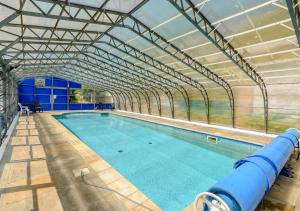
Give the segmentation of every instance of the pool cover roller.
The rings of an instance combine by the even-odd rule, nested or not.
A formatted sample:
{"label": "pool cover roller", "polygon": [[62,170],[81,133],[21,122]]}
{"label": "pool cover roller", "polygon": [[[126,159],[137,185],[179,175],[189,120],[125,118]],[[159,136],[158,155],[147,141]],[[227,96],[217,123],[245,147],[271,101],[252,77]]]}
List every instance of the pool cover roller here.
{"label": "pool cover roller", "polygon": [[290,129],[278,136],[265,146],[260,149],[254,154],[240,160],[235,163],[233,171],[229,175],[222,179],[209,190],[209,192],[216,194],[225,201],[232,211],[252,211],[256,208],[264,196],[269,190],[292,153],[293,153],[295,147],[298,147],[299,132],[295,129]]}

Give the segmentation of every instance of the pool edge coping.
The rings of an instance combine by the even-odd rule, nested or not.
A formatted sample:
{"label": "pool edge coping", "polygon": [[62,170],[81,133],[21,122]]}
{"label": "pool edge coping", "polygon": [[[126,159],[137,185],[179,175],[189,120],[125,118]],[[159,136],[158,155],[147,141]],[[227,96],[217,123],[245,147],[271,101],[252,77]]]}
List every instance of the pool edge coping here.
{"label": "pool edge coping", "polygon": [[[141,118],[133,117],[125,114],[128,112],[120,111],[114,111],[110,112],[104,112],[129,118],[135,119],[162,125],[166,126],[173,127],[180,129],[198,133],[209,135],[222,138],[229,139],[230,141],[241,142],[246,144],[250,144],[258,146],[263,146],[267,144],[265,143],[257,142],[249,140],[241,139],[235,139],[231,137],[229,136],[231,135],[221,134],[222,135],[217,134],[217,135],[195,129],[193,129],[182,126],[173,125],[166,122],[157,122],[154,120],[145,119]],[[141,115],[138,113],[129,112],[127,113],[131,113],[134,115]],[[153,118],[157,118],[157,116],[152,115],[149,117]],[[268,141],[270,141],[274,138],[270,137],[267,137],[271,139]],[[173,119],[163,119],[169,121]],[[198,126],[202,126],[200,125],[195,125]],[[212,128],[210,129],[214,129],[216,128]]]}

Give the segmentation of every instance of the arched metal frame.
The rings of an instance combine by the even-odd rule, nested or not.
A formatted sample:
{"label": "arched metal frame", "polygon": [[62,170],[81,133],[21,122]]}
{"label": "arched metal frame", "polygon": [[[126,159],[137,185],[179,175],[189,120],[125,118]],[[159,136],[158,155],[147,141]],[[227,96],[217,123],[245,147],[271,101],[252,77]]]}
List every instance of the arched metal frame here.
{"label": "arched metal frame", "polygon": [[[100,84],[99,84],[102,89],[104,88],[108,90],[113,90],[112,93],[114,93],[117,104],[119,109],[122,109],[120,101],[120,96],[123,101],[123,105],[125,110],[127,111],[127,103],[125,95],[129,100],[131,105],[133,105],[133,101],[131,96],[130,98],[130,94],[132,90],[128,89],[125,88],[120,86],[116,86],[112,84],[107,84],[107,82],[108,81],[104,80],[105,81]],[[131,106],[131,110],[132,112],[134,111],[132,106]],[[74,73],[73,71],[72,73]],[[90,81],[90,78],[89,79]]]}
{"label": "arched metal frame", "polygon": [[[166,93],[168,93],[167,97],[168,97],[170,105],[171,113],[172,113],[172,117],[174,117],[174,108],[173,97],[171,92],[166,86],[163,90],[161,87],[156,87],[156,89],[150,90],[152,89],[148,90],[153,93],[154,96],[157,95],[156,97],[158,108],[158,110],[161,110],[161,105],[160,100],[158,97],[158,91],[154,92],[152,91],[157,89],[157,88]],[[106,72],[101,71],[101,73],[110,77],[110,76],[106,74],[110,72],[113,74],[116,74],[121,76],[122,77],[127,78],[131,81],[129,83],[133,83],[131,82],[136,81],[136,79],[122,76],[122,72],[115,72],[111,70],[107,69]],[[150,99],[148,94],[147,92],[143,92],[140,90],[137,91],[141,92],[145,99],[147,103],[147,108],[149,114],[149,112],[151,113],[150,103]],[[141,81],[137,81],[137,84],[141,85],[141,82],[147,86],[146,88],[151,87],[155,88],[156,83],[147,83],[147,80],[146,83],[145,83]],[[86,62],[86,65],[93,65],[94,67],[98,67],[97,65],[93,64],[89,64],[89,63],[85,61],[83,62]],[[83,68],[84,69],[89,70],[91,69],[86,69],[85,67],[78,65],[79,68]],[[94,71],[94,72],[98,74],[98,72]],[[128,83],[127,82],[124,81],[124,83]],[[74,67],[69,67],[72,68]],[[97,76],[96,78],[98,79]],[[140,105],[139,107],[141,107]],[[88,72],[87,73],[88,75]]]}
{"label": "arched metal frame", "polygon": [[[159,84],[163,86],[170,86],[178,90],[182,95],[185,101],[187,112],[187,116],[189,121],[190,119],[190,101],[186,88],[185,88],[177,83],[168,79],[162,77],[137,65],[134,64],[115,55],[97,47],[93,46],[94,50],[90,52],[89,50],[89,54],[84,53],[83,55],[95,60],[97,61],[97,65],[106,65],[110,66],[110,68],[122,70],[122,72],[127,72],[127,70],[129,70],[143,76],[149,79],[151,79],[152,83]],[[108,63],[107,62],[113,63],[117,65],[118,65],[118,67],[112,65]],[[94,56],[91,55],[96,55],[97,57],[96,59]],[[103,61],[103,59],[107,61],[108,62]],[[87,57],[84,58],[88,60]]]}
{"label": "arched metal frame", "polygon": [[[235,126],[235,103],[232,89],[228,82],[194,59],[175,45],[153,30],[132,15],[137,10],[149,1],[143,1],[127,13],[103,9],[108,0],[99,8],[56,0],[33,0],[36,12],[26,11],[22,9],[26,1],[20,1],[20,8],[14,8],[1,2],[0,5],[14,11],[10,16],[0,22],[0,29],[4,26],[17,27],[21,29],[21,36],[12,32],[6,32],[17,37],[14,41],[7,41],[7,45],[0,51],[0,56],[10,54],[10,50],[18,50],[17,54],[0,63],[6,65],[13,61],[17,61],[16,65],[20,64],[20,72],[26,67],[30,67],[34,70],[48,66],[53,67],[57,65],[63,68],[79,66],[81,71],[83,62],[89,62],[88,66],[102,64],[98,69],[114,71],[118,70],[128,78],[117,86],[121,86],[124,82],[128,84],[126,92],[119,92],[119,95],[127,98],[130,104],[131,110],[133,110],[133,97],[137,99],[139,111],[141,111],[141,95],[146,98],[149,114],[151,109],[149,93],[155,98],[159,113],[161,116],[161,100],[158,90],[166,94],[169,100],[172,115],[174,119],[174,98],[172,94],[173,90],[179,91],[183,97],[186,107],[188,120],[190,120],[190,99],[186,88],[181,85],[182,83],[190,85],[198,90],[204,100],[207,122],[210,122],[209,100],[206,88],[199,82],[179,72],[119,39],[111,35],[110,31],[115,27],[119,27],[134,33],[176,60],[193,70],[206,77],[224,89],[227,93],[229,100],[231,111],[232,125]],[[260,75],[255,70],[207,19],[195,5],[189,0],[168,0],[181,14],[201,32],[252,80],[258,85],[262,93],[264,104],[264,115],[265,131],[268,132],[268,96],[265,83]],[[52,32],[50,38],[35,34],[29,36],[24,33],[26,29],[39,28],[39,26],[25,25],[22,19],[21,24],[12,23],[15,18],[25,16],[47,18],[56,20],[55,27],[41,27]],[[104,52],[94,44],[105,44],[139,61],[151,66],[155,69],[172,77],[176,82],[147,70],[125,59],[119,58],[112,52]],[[298,0],[286,0],[298,43],[300,43],[299,20],[299,7]],[[64,16],[53,14],[53,8],[58,5],[62,9],[67,6],[77,8],[81,11],[87,9],[94,12],[89,19],[81,18],[66,11]],[[83,23],[84,27],[80,30],[58,28],[58,20],[72,21]],[[88,24],[102,25],[109,26],[108,30],[103,32],[87,30]],[[37,52],[43,58],[31,58],[37,60],[31,64],[22,64],[26,55],[30,55]],[[39,7],[38,1],[54,4],[48,12]],[[74,38],[69,38],[57,36],[56,31],[62,31],[66,33],[74,32]],[[59,45],[64,41],[66,46],[62,50],[52,49],[49,45],[55,43]],[[31,45],[38,43],[45,46],[44,50],[36,49]],[[22,51],[13,47],[17,44],[22,44]],[[55,58],[46,57],[47,53],[55,54]],[[117,77],[111,82],[115,85],[119,81]],[[33,50],[24,50],[26,46],[31,46]],[[97,34],[96,38],[91,38],[90,33]],[[98,17],[107,16],[107,21]],[[152,90],[145,89],[151,84]],[[81,36],[87,36],[86,40],[81,39]],[[59,74],[64,75],[64,71]],[[139,83],[144,83],[140,87]],[[142,77],[135,76],[142,75]]]}
{"label": "arched metal frame", "polygon": [[[148,105],[149,103],[150,105],[150,100],[147,91],[149,92],[153,92],[152,90],[144,86],[132,83],[132,81],[127,81],[119,79],[110,75],[108,75],[106,71],[101,70],[101,75],[99,72],[89,69],[88,69],[83,66],[77,64],[74,66],[77,66],[82,69],[86,69],[87,71],[92,72],[95,74],[99,76],[99,78],[97,76],[97,79],[101,78],[103,79],[104,75],[106,77],[105,80],[110,80],[114,79],[114,81],[113,83],[121,84],[122,87],[126,87],[130,90],[138,88],[143,95],[147,97],[145,97]],[[133,106],[132,101],[131,101],[129,96],[127,95],[131,105]],[[151,111],[148,109],[149,114],[151,114]],[[67,69],[71,69],[75,67],[70,67]],[[124,100],[124,103],[126,103],[126,100]],[[144,90],[144,92],[143,92],[140,90]],[[127,105],[126,108],[125,110],[127,110]],[[88,74],[88,73],[89,72],[85,73]],[[109,71],[108,69],[107,71]],[[150,107],[149,105],[148,107]]]}
{"label": "arched metal frame", "polygon": [[[150,86],[156,85],[160,86],[159,88],[163,87],[162,91],[167,93],[171,93],[169,89],[164,85],[165,83],[160,84],[157,80],[154,80],[158,78],[157,77],[161,78],[159,77],[161,76],[155,75],[147,71],[146,72],[148,79],[145,75],[144,77],[144,72],[142,72],[138,75],[128,71],[129,69],[121,69],[108,63],[102,61],[93,57],[90,55],[84,55],[84,60],[77,60],[77,62],[85,62],[87,66],[88,65],[92,65],[98,69],[99,65],[109,72],[120,74],[120,76],[125,75],[123,74],[127,72],[126,77],[134,77],[140,79],[149,80],[150,75],[153,80],[147,85]],[[158,109],[161,115],[161,111],[160,98],[156,90],[156,93],[153,93],[157,101]],[[174,117],[174,108],[173,95],[171,100],[170,95],[168,95],[168,98],[170,102],[171,107],[172,117]],[[168,81],[168,85],[173,87],[180,91],[182,91],[175,86],[174,86],[172,82]],[[98,62],[94,63],[90,60],[92,59]],[[112,72],[111,69],[106,69],[106,68],[110,68],[108,67],[113,68]],[[147,104],[149,104],[149,101],[147,97]]]}
{"label": "arched metal frame", "polygon": [[138,105],[138,112],[141,113],[142,113],[141,108],[141,99],[138,93],[136,92],[138,91],[133,91],[132,94],[134,95]]}
{"label": "arched metal frame", "polygon": [[203,98],[206,109],[205,108],[207,123],[209,123],[209,100],[208,95],[206,90],[202,84],[186,76],[170,67],[155,59],[146,54],[131,46],[111,35],[107,34],[105,34],[109,37],[109,41],[100,41],[97,43],[103,43],[108,45],[130,56],[151,66],[158,70],[171,76],[199,90]]}
{"label": "arched metal frame", "polygon": [[[90,75],[90,73],[94,73],[96,75],[93,75],[90,79],[95,78],[98,80],[103,80],[102,83],[104,83],[108,81],[111,82],[117,86],[118,85],[120,86],[120,90],[124,89],[128,92],[134,89],[134,88],[138,90],[144,97],[147,103],[147,105],[148,113],[151,114],[150,102],[150,98],[148,92],[152,92],[154,96],[156,93],[152,90],[150,89],[146,86],[141,86],[144,84],[133,84],[132,81],[125,81],[112,76],[107,74],[107,70],[106,72],[102,70],[99,72],[93,70],[77,64],[68,68],[65,68],[63,72],[71,72],[78,75],[80,69],[74,69],[76,65],[79,68],[84,69],[87,71],[84,75]],[[133,104],[130,96],[123,91],[122,94],[123,103],[126,103],[126,98],[124,98],[124,95],[126,95],[132,106]],[[160,101],[157,101],[158,108],[158,110],[160,105]],[[127,104],[126,105],[125,110],[127,110]]]}
{"label": "arched metal frame", "polygon": [[[108,66],[115,70],[121,70],[120,68],[112,65],[108,63],[104,62],[101,60],[95,58],[89,55],[85,55],[84,53],[85,58],[84,56],[84,60],[85,59],[91,63],[93,63],[89,61],[91,60],[87,58],[88,57],[98,61],[107,66],[105,68],[105,70],[109,71],[112,69],[106,69]],[[153,94],[156,100],[158,108],[159,114],[161,117],[161,104],[159,95],[156,89],[150,90],[152,89],[148,90]],[[166,87],[162,85],[160,84],[162,83],[155,83],[161,90],[161,87],[165,87],[163,88],[166,89]],[[118,74],[122,75],[122,72],[126,72],[126,68],[125,70]],[[80,62],[82,60],[77,60],[77,62]],[[140,81],[141,77],[140,78],[137,74],[137,78],[138,76]],[[150,84],[149,84],[147,85],[150,86],[154,86]],[[154,81],[152,81],[152,83],[153,85]],[[130,69],[128,68],[127,68],[128,70]],[[159,78],[161,78],[160,75]],[[99,54],[94,54],[97,55]],[[96,65],[95,67],[97,67]]]}
{"label": "arched metal frame", "polygon": [[114,106],[115,108],[119,108],[116,95],[114,95],[116,94],[112,92],[114,91],[107,90],[107,92],[109,92],[113,99]]}
{"label": "arched metal frame", "polygon": [[[129,78],[130,77],[133,77],[132,73],[134,72],[138,72],[140,74],[135,74],[134,77],[140,79],[142,75],[144,79],[149,80],[149,75],[151,80],[151,84],[148,85],[150,85],[154,83],[157,85],[165,87],[163,88],[169,90],[163,90],[169,93],[170,91],[167,87],[167,86],[171,86],[181,92],[184,98],[184,99],[188,99],[186,104],[189,109],[189,99],[186,90],[183,90],[184,88],[171,81],[153,73],[149,71],[147,71],[143,69],[139,71],[138,70],[133,64],[134,70],[127,68],[128,69],[122,69],[116,66],[112,66],[112,65],[99,59],[99,57],[95,58],[95,55],[99,56],[98,49],[98,51],[93,54],[94,56],[87,54],[82,55],[85,61],[86,60],[97,67],[99,66],[112,69],[112,67],[114,71],[117,71],[121,74],[127,73],[126,75],[130,74]],[[172,109],[172,117],[174,117],[174,114],[173,103],[169,103],[172,105],[171,111]],[[65,63],[60,63],[62,64],[54,63],[57,65],[65,65]],[[123,61],[126,65],[130,64],[123,60]],[[61,59],[57,59],[63,62],[66,62]],[[98,63],[91,62],[91,60],[95,61]],[[108,53],[104,51],[106,56]],[[132,70],[132,72],[128,72],[128,70]],[[110,61],[106,58],[103,58],[108,61]],[[110,59],[112,55],[113,54],[110,54]],[[157,95],[155,99],[158,99]],[[114,64],[120,64],[118,63],[114,62],[116,63]],[[78,60],[76,61],[80,61],[82,60]],[[168,95],[169,101],[170,99]],[[125,68],[124,65],[122,66]]]}
{"label": "arched metal frame", "polygon": [[[124,109],[125,107],[127,111],[126,97],[125,97],[126,95],[129,100],[131,105],[132,103],[131,99],[129,96],[127,92],[133,91],[130,89],[126,89],[128,88],[124,87],[124,84],[120,86],[118,86],[112,83],[108,84],[106,83],[110,81],[109,80],[108,78],[102,78],[103,81],[99,80],[101,79],[96,77],[98,81],[99,81],[103,82],[101,84],[97,83],[95,84],[97,84],[102,88],[107,85],[107,86],[111,86],[110,90],[111,89],[115,91],[116,94],[117,92],[119,96],[121,96],[122,101],[123,99]],[[69,73],[73,80],[75,74],[76,75],[81,77],[77,78],[74,78],[78,81],[81,81],[78,79],[83,78],[87,78],[87,77],[86,73],[85,76],[83,75],[78,74],[76,70],[72,71],[70,70],[72,69],[65,69],[62,74],[62,77],[65,77],[65,74],[68,73]],[[95,78],[95,76],[92,76],[87,79],[90,80],[93,78]],[[119,101],[119,108],[120,106],[120,99]]]}
{"label": "arched metal frame", "polygon": [[[192,2],[191,0],[167,0],[192,24],[226,56],[235,64],[253,81],[258,85],[262,93],[264,106],[264,116],[265,132],[268,133],[268,98],[267,89],[264,81],[262,78],[254,69],[242,56],[218,30],[218,29],[213,26],[210,22]],[[191,8],[192,12],[188,12]]]}
{"label": "arched metal frame", "polygon": [[[120,18],[115,19],[115,21],[111,21],[111,23],[108,23],[96,21],[92,22],[95,24],[99,24],[113,26],[109,28],[111,29],[110,30],[115,26],[121,26],[128,29],[129,25],[125,27],[124,23],[124,19],[126,19],[126,17],[130,17],[130,19],[134,18],[129,15],[134,11],[132,11],[128,14],[100,9],[92,8],[92,7],[88,9],[95,10],[97,14],[97,12],[100,12],[104,14],[109,17],[112,13],[115,17],[116,15]],[[58,18],[57,16],[53,15],[37,13],[25,11],[23,11],[19,12],[23,15],[38,17],[41,16],[51,18]],[[187,108],[187,114],[189,121],[190,119],[190,100],[186,91],[181,91],[181,93],[186,96],[184,96],[184,100]],[[91,22],[85,20],[81,20],[77,18],[71,17],[69,17],[65,16],[67,17],[62,17],[61,20],[71,20],[82,22],[90,23]],[[131,30],[135,31],[137,34],[142,35],[139,31],[137,31],[135,26],[133,25],[132,24],[131,29]],[[80,7],[82,6],[75,4],[71,3],[67,3],[68,6]],[[55,3],[60,5],[64,5],[64,2],[56,2],[55,0]],[[135,20],[138,24],[142,24],[144,28],[146,26],[137,20]],[[138,6],[143,6],[146,1],[142,4]],[[150,31],[148,32],[152,33],[154,32]],[[81,53],[84,51],[78,51]],[[100,35],[101,39],[102,35]],[[45,2],[50,2],[48,1],[47,1]],[[139,7],[135,8],[136,9]]]}
{"label": "arched metal frame", "polygon": [[[164,85],[175,87],[182,95],[185,101],[187,112],[188,120],[190,117],[190,101],[187,92],[183,86],[181,86],[174,82],[171,82],[171,81],[153,73],[152,72],[143,70],[143,71],[138,73],[144,75],[146,76],[144,77],[148,77],[150,76],[152,80],[152,83],[154,83],[163,85],[165,89],[166,89],[166,86]],[[95,58],[90,55],[86,54],[83,54],[84,59],[89,61],[90,63],[90,59],[98,60],[97,61],[97,65],[99,65],[99,62],[104,63],[101,65],[104,65],[112,67],[111,64],[106,63],[101,60]],[[172,114],[173,119],[174,117],[174,102],[173,99],[170,103],[170,105],[173,107],[171,108]],[[66,63],[54,63],[52,64],[61,65],[66,65]],[[116,71],[116,69],[120,71],[121,69],[118,67],[115,66],[113,67]],[[122,73],[123,72],[127,70],[131,70],[128,68],[126,69],[122,69]],[[170,90],[165,90],[166,92],[170,93]],[[129,64],[124,60],[122,61],[126,63],[124,64]],[[154,98],[158,99],[158,95]],[[149,104],[149,100],[147,100],[147,104]],[[59,58],[58,58],[57,60],[63,60]],[[25,66],[31,66],[29,65],[22,65]],[[168,99],[170,100],[170,98],[168,95]],[[160,107],[159,109],[159,110],[161,114]],[[23,53],[29,53],[27,52],[23,51],[25,52]],[[71,58],[68,60],[72,60],[72,58]],[[139,75],[138,75],[135,77],[139,77]],[[163,81],[163,83],[159,82],[162,81]],[[44,68],[44,65],[40,65],[43,66]],[[86,58],[89,57],[89,59]],[[135,67],[134,64],[133,67]],[[149,111],[151,110],[149,109],[148,109]]]}
{"label": "arched metal frame", "polygon": [[[36,17],[45,17],[55,19],[79,21],[77,22],[98,24],[111,26],[110,30],[115,26],[126,28],[147,40],[151,43],[167,53],[190,67],[226,89],[230,88],[228,84],[221,78],[202,65],[198,62],[194,60],[189,56],[174,45],[168,41],[152,30],[140,21],[131,15],[131,14],[148,1],[144,1],[144,2],[135,8],[134,11],[129,12],[128,14],[114,11],[112,11],[85,6],[87,8],[97,13],[100,12],[108,17],[113,15],[119,18],[110,19],[110,22],[96,21],[86,20],[75,17],[72,17],[69,13],[67,16],[63,17],[51,14],[31,12],[25,11],[21,11],[20,14]],[[54,1],[54,3],[61,5],[66,5],[72,7],[82,8],[82,5],[72,3],[60,2]],[[165,47],[161,47],[157,42],[163,42],[166,44]],[[177,53],[171,53],[171,48]],[[49,2],[49,0],[45,0],[43,1]],[[176,55],[180,55],[183,59]],[[103,36],[101,34],[100,38]],[[42,10],[41,8],[38,9]]]}
{"label": "arched metal frame", "polygon": [[[134,48],[128,45],[124,48],[130,56],[137,55],[135,58],[140,59],[138,60],[145,62],[150,65],[151,65],[157,69],[183,82],[194,87],[199,90],[204,100],[206,111],[205,109],[206,115],[207,123],[209,123],[209,102],[207,92],[204,87],[203,85],[202,85],[198,82],[186,76],[181,73],[174,70],[173,68],[169,67],[147,55]],[[51,48],[50,51],[40,51],[37,49],[32,50],[34,51],[21,51],[12,58],[10,59],[11,61],[17,59],[17,56],[21,54],[22,53],[30,56],[30,53],[49,53],[60,54],[65,52],[63,51],[55,51]],[[71,57],[69,58],[52,58],[51,60],[55,61],[58,60],[67,60],[74,59]],[[25,28],[36,28],[41,29],[41,27],[34,26],[30,26],[26,25]],[[42,59],[37,59],[37,60],[41,61],[46,60],[44,61],[48,61],[47,57]],[[116,48],[116,38],[114,38],[114,45],[110,45]],[[38,44],[42,45],[46,43],[42,42],[36,41],[38,42],[33,43]],[[60,42],[50,42],[53,44],[58,44],[56,45],[63,44]],[[25,45],[29,45],[31,43],[24,41],[26,42],[21,42]],[[41,38],[34,37],[30,37],[34,40],[37,39],[37,40]],[[76,53],[76,51],[67,51],[67,53]],[[71,40],[64,39],[60,39],[60,41],[69,41]],[[78,43],[80,44],[75,44],[78,45],[88,45],[86,44]],[[67,31],[64,29],[58,29],[61,31]],[[100,41],[96,43],[105,43],[105,42]],[[11,24],[12,26],[16,26],[16,24]],[[75,32],[77,31],[75,30],[71,30]],[[119,40],[118,42],[123,42]],[[32,59],[36,59],[35,58],[32,57]],[[23,61],[26,60],[27,59],[23,59]],[[140,56],[138,55],[142,55],[142,57]],[[134,50],[134,52],[131,51]],[[188,97],[183,97],[186,98]]]}
{"label": "arched metal frame", "polygon": [[121,98],[123,101],[124,110],[128,111],[127,107],[127,103],[126,98],[124,95],[124,92],[121,92],[120,94]]}
{"label": "arched metal frame", "polygon": [[[160,97],[156,89],[154,87],[153,91],[152,89],[145,88],[143,89],[148,89],[148,91],[152,93],[154,96],[156,100],[158,108],[159,114],[161,117],[161,106]],[[148,95],[146,98],[147,104],[149,108],[148,109],[148,113],[151,114],[150,104],[150,100]],[[109,70],[111,69],[102,68],[104,69],[108,72],[110,72],[114,73],[116,72]],[[85,61],[82,61],[87,63],[85,64],[87,65],[91,65],[93,64]],[[81,61],[82,60],[77,60],[78,63],[82,62]],[[151,86],[156,87],[152,85],[150,85],[152,84],[148,84],[147,86]],[[131,80],[131,82],[127,82],[127,83],[131,83],[133,81]],[[144,81],[138,81],[138,83],[142,82]],[[105,72],[102,72],[102,74],[105,74]],[[98,67],[95,65],[95,66],[93,65],[94,67]],[[161,89],[161,87],[157,87],[160,89]],[[123,75],[119,73],[121,76]],[[161,86],[160,84],[157,85]],[[165,87],[164,87],[165,89],[167,88]],[[161,90],[164,91],[164,89]],[[106,64],[108,63],[103,63]],[[129,78],[131,79],[133,78]],[[140,77],[139,79],[141,79]]]}

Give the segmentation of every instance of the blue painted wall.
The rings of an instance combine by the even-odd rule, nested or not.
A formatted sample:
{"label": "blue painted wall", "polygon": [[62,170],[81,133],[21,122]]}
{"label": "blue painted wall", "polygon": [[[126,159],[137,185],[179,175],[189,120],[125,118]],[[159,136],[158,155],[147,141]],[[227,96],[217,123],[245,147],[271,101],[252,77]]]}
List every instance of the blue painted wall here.
{"label": "blue painted wall", "polygon": [[68,99],[69,89],[81,89],[81,84],[74,82],[55,77],[45,77],[45,87],[35,87],[35,78],[27,78],[19,82],[19,88],[18,86],[19,94],[19,102],[23,105],[31,106],[35,102],[39,102],[45,111],[51,110],[51,95],[56,95],[53,105],[53,110],[94,110],[94,104],[69,104]]}

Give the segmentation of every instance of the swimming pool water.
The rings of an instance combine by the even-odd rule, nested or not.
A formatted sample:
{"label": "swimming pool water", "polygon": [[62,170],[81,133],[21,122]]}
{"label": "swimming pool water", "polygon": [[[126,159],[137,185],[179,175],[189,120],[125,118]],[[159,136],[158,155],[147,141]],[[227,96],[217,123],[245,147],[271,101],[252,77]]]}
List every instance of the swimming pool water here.
{"label": "swimming pool water", "polygon": [[225,176],[230,172],[235,161],[256,151],[260,146],[244,143],[222,138],[216,143],[208,141],[205,134],[190,131],[148,122],[140,120],[109,114],[102,115],[98,113],[72,113],[68,114],[56,115],[55,117],[93,150],[102,157],[154,202],[164,210],[168,210],[172,211],[181,210],[190,204],[198,193],[208,190],[213,185],[220,179]]}

